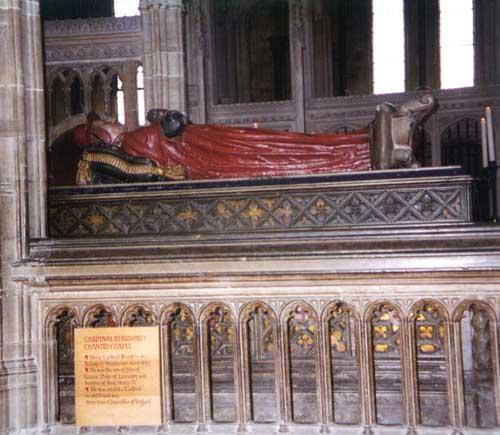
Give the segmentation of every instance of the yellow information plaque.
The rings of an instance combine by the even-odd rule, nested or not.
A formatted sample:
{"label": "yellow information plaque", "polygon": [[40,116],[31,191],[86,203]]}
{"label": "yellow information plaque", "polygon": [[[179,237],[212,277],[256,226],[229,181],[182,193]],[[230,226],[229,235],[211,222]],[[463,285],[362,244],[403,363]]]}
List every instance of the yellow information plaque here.
{"label": "yellow information plaque", "polygon": [[77,426],[112,426],[161,425],[160,357],[159,352],[159,330],[155,327],[116,327],[112,328],[75,328],[75,378],[76,422]]}

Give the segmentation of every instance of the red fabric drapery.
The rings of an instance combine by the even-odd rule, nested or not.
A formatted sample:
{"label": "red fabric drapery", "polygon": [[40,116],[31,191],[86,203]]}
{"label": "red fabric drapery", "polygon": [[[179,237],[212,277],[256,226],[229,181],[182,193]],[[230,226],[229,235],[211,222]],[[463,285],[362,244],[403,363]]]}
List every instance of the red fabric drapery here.
{"label": "red fabric drapery", "polygon": [[185,167],[188,179],[242,178],[316,174],[343,171],[358,171],[370,169],[370,139],[368,130],[344,134],[315,134],[311,135],[262,129],[242,128],[235,128],[217,125],[188,125],[182,134],[173,138],[163,137],[159,122],[125,134],[122,143],[122,151],[134,156],[152,159],[162,166],[181,165]]}

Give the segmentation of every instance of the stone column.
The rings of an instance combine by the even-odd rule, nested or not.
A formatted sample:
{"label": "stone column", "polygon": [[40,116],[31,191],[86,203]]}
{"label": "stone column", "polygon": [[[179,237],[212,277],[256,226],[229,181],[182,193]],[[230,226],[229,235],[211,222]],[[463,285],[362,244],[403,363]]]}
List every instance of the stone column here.
{"label": "stone column", "polygon": [[140,6],[144,39],[144,66],[146,110],[153,108],[165,108],[186,112],[187,105],[186,96],[186,82],[184,45],[184,9],[182,0],[141,0]]}
{"label": "stone column", "polygon": [[209,14],[210,6],[209,2],[202,0],[194,0],[187,3],[186,29],[187,51],[190,61],[186,64],[187,86],[190,90],[187,98],[188,102],[188,115],[193,122],[198,123],[207,123],[207,92],[205,83],[207,78],[207,70],[205,64],[208,53],[207,29],[210,18]]}
{"label": "stone column", "polygon": [[290,39],[290,43],[292,90],[292,94],[296,110],[295,131],[302,132],[306,132],[305,105],[305,92],[304,90],[306,86],[304,72],[305,29],[304,4],[304,0],[289,0]]}
{"label": "stone column", "polygon": [[363,435],[374,435],[371,427],[376,424],[375,391],[375,384],[373,362],[373,355],[370,328],[371,326],[369,318],[360,320],[360,348],[359,352],[360,358],[360,377],[361,413],[361,423],[364,428]]}
{"label": "stone column", "polygon": [[124,94],[125,116],[125,124],[129,132],[135,129],[139,126],[138,119],[138,109],[137,86],[137,66],[136,62],[129,62],[124,65],[123,88]]}
{"label": "stone column", "polygon": [[[494,35],[495,47],[494,46],[495,51],[496,65],[494,79],[496,84],[500,83],[500,26],[496,25],[495,28],[496,34]],[[500,22],[500,5],[497,1],[495,4],[494,17],[495,23]]]}
{"label": "stone column", "polygon": [[0,51],[2,58],[0,69],[0,99],[2,107],[0,114],[0,145],[2,157],[0,161],[0,240],[1,262],[0,317],[0,433],[9,429],[17,433],[23,428],[33,427],[36,423],[37,393],[36,370],[31,347],[32,339],[28,313],[31,302],[30,293],[12,279],[12,270],[15,264],[21,261],[29,255],[29,237],[45,237],[45,197],[46,181],[45,174],[44,113],[40,21],[38,0],[0,0]]}

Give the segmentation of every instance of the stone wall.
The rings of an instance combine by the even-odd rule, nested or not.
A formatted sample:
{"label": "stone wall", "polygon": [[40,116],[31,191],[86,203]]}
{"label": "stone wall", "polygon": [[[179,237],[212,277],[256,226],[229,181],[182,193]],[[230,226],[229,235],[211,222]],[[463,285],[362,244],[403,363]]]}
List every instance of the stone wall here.
{"label": "stone wall", "polygon": [[[0,309],[0,433],[101,432],[103,430],[60,425],[56,420],[57,399],[54,369],[54,327],[64,319],[63,313],[74,313],[74,324],[83,324],[93,315],[106,314],[117,323],[128,324],[129,313],[159,322],[176,303],[191,308],[200,336],[212,313],[227,313],[240,334],[243,316],[260,308],[274,317],[275,337],[281,339],[276,397],[280,405],[276,422],[261,429],[251,421],[248,396],[244,350],[249,341],[238,334],[238,349],[233,355],[241,374],[236,379],[236,423],[225,425],[210,424],[208,396],[196,399],[201,421],[186,431],[208,428],[214,433],[232,433],[246,425],[266,433],[282,428],[296,433],[335,429],[342,417],[332,411],[336,391],[318,384],[315,395],[305,391],[319,403],[309,426],[295,425],[293,416],[306,410],[292,409],[294,394],[303,394],[304,381],[298,377],[299,390],[290,388],[293,371],[301,366],[286,363],[291,346],[312,341],[322,347],[305,366],[326,379],[336,376],[328,371],[327,323],[339,301],[351,309],[360,327],[353,332],[360,345],[359,377],[363,389],[360,422],[351,431],[405,433],[426,432],[430,414],[418,413],[415,375],[426,373],[413,345],[438,347],[435,342],[415,342],[423,326],[421,340],[427,340],[444,324],[445,336],[446,375],[453,387],[440,388],[435,403],[448,411],[450,425],[440,430],[452,433],[481,433],[473,402],[482,396],[491,402],[491,390],[483,396],[472,389],[479,378],[473,374],[481,367],[494,375],[485,382],[494,390],[497,428],[499,415],[498,319],[500,315],[500,235],[497,226],[471,224],[377,229],[332,229],[319,233],[314,229],[274,238],[264,230],[257,239],[235,235],[215,242],[203,234],[156,236],[51,239],[46,236],[47,216],[44,107],[41,33],[37,0],[0,0],[0,46],[3,59],[0,75],[1,114],[0,207],[1,290]],[[142,60],[146,71],[149,104],[186,108],[194,120],[247,125],[258,121],[265,126],[303,131],[323,131],[345,126],[360,127],[370,119],[375,104],[388,96],[347,97],[339,99],[316,99],[309,96],[308,68],[305,58],[308,2],[290,1],[292,86],[293,98],[289,101],[238,105],[216,105],[210,93],[215,79],[210,70],[209,23],[206,2],[191,2],[192,8],[185,16],[178,1],[143,1],[143,33],[148,60],[140,58],[137,19],[130,19],[132,28],[120,28],[122,21],[112,21],[110,38],[128,32],[131,42],[115,37],[122,50],[108,52],[103,34],[96,37],[96,46],[91,48],[85,21],[74,25],[79,29],[70,39],[64,29],[46,36],[58,42],[50,49],[50,67]],[[487,80],[474,89],[438,92],[444,111],[429,122],[434,164],[440,164],[439,140],[444,128],[465,117],[479,118],[485,104],[492,104],[497,122],[500,111],[498,87]],[[396,428],[379,427],[377,417],[377,371],[369,372],[374,350],[399,345],[403,404]],[[401,322],[401,343],[373,342],[378,326],[393,329],[394,321]],[[466,359],[460,354],[463,337],[470,337],[469,355],[491,348],[492,359]],[[299,318],[307,332],[293,342],[284,327]],[[156,20],[168,22],[170,28],[153,39]],[[69,59],[56,45],[80,45],[82,57],[67,46]],[[208,350],[206,340],[196,342],[201,353]],[[210,387],[205,381],[195,385],[206,393]],[[333,333],[337,350],[346,345]],[[106,432],[128,432],[127,428],[107,428]],[[471,382],[458,382],[463,371]],[[398,103],[409,95],[390,96]],[[178,30],[186,25],[186,41]],[[498,70],[488,67],[488,78]],[[196,373],[207,373],[206,363]],[[183,63],[185,43],[188,62]],[[431,407],[420,401],[422,411]],[[383,364],[397,363],[397,357]]]}
{"label": "stone wall", "polygon": [[45,148],[41,39],[38,3],[30,1],[4,0],[0,2],[0,47],[3,58],[3,64],[0,70],[0,92],[2,103],[2,111],[0,115],[0,131],[2,155],[0,166],[0,206],[1,210],[0,227],[1,269],[2,273],[0,307],[0,432],[35,426],[37,421],[38,394],[36,381],[38,376],[33,345],[35,341],[30,320],[31,308],[31,296],[29,290],[13,280],[12,271],[15,264],[29,257],[29,239],[45,236],[46,212]]}

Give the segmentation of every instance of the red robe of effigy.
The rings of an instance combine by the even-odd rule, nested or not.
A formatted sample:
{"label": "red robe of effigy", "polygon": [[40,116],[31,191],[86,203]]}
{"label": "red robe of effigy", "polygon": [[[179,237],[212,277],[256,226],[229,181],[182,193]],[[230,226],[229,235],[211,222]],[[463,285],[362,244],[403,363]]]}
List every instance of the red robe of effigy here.
{"label": "red robe of effigy", "polygon": [[371,169],[370,146],[370,136],[368,130],[344,134],[304,134],[263,129],[237,128],[215,125],[188,124],[181,135],[171,138],[163,136],[159,122],[155,122],[149,126],[125,133],[122,141],[121,150],[129,155],[146,158],[156,161],[162,167],[180,165],[185,168],[187,179],[247,178],[328,173],[342,171],[359,171]]}

